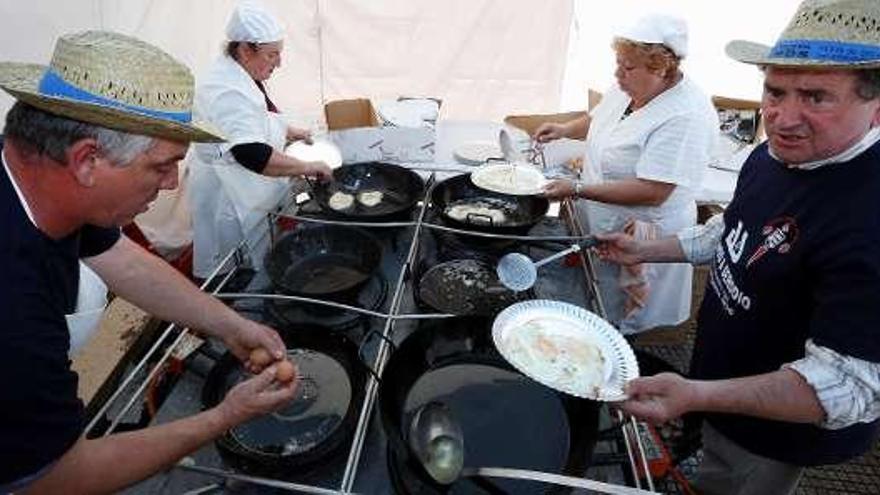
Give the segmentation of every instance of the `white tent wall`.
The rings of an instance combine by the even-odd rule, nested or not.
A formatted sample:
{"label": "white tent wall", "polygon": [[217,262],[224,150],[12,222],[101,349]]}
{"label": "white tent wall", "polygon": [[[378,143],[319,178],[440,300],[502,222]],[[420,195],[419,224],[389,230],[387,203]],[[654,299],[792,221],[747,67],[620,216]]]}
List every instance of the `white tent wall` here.
{"label": "white tent wall", "polygon": [[[737,2],[710,0],[616,0],[610,3],[592,0],[328,0],[264,0],[287,24],[287,48],[282,69],[271,79],[273,96],[299,123],[307,125],[320,115],[321,101],[354,96],[367,96],[380,99],[404,95],[426,95],[444,98],[444,118],[496,119],[508,113],[584,109],[586,87],[602,90],[613,84],[614,57],[609,44],[615,28],[649,11],[675,12],[689,21],[692,50],[683,67],[709,93],[757,100],[761,91],[760,75],[755,68],[729,60],[722,50],[729,39],[741,38],[772,43],[800,0],[741,0]],[[36,0],[28,2],[0,0],[0,14],[6,23],[0,34],[0,60],[48,61],[57,34],[84,29],[116,29],[158,44],[191,66],[197,74],[221,51],[224,25],[235,0]],[[12,105],[6,93],[0,94],[0,116]]]}
{"label": "white tent wall", "polygon": [[[270,80],[271,94],[281,108],[291,113],[294,121],[307,125],[320,115],[323,101],[362,95],[381,100],[408,94],[443,98],[443,117],[461,119],[496,119],[519,109],[552,111],[558,108],[573,9],[571,0],[549,0],[536,9],[532,0],[267,0],[263,3],[285,22],[287,34],[283,65]],[[154,43],[188,64],[197,74],[221,53],[226,22],[235,0],[38,0],[27,2],[0,0],[0,15],[7,21],[0,34],[1,60],[45,63],[49,60],[55,39],[61,33],[87,29],[117,30]],[[5,93],[0,99],[0,115],[4,115],[13,101]]]}
{"label": "white tent wall", "polygon": [[760,72],[754,67],[734,61],[725,55],[724,46],[732,39],[745,39],[771,45],[787,23],[801,0],[748,0],[730,1],[708,0],[617,0],[610,2],[591,0],[575,0],[571,43],[561,99],[561,110],[583,109],[585,87],[603,91],[614,83],[615,58],[611,45],[613,34],[619,27],[647,13],[669,13],[681,16],[688,22],[690,41],[690,53],[683,63],[683,70],[702,87],[707,93],[745,99],[760,99],[762,85]]}

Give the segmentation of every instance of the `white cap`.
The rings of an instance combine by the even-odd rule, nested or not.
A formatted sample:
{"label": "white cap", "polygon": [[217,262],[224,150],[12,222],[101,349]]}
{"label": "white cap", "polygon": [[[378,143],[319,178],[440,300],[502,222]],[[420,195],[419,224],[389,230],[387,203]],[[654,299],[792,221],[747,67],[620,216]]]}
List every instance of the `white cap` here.
{"label": "white cap", "polygon": [[621,30],[617,33],[618,37],[637,42],[664,45],[680,58],[684,58],[688,51],[688,32],[686,22],[682,18],[661,14],[651,14],[641,18],[632,25]]}
{"label": "white cap", "polygon": [[269,43],[279,41],[283,39],[284,30],[279,21],[259,3],[251,0],[245,0],[237,4],[230,18],[226,28],[226,36],[228,41],[263,43]]}

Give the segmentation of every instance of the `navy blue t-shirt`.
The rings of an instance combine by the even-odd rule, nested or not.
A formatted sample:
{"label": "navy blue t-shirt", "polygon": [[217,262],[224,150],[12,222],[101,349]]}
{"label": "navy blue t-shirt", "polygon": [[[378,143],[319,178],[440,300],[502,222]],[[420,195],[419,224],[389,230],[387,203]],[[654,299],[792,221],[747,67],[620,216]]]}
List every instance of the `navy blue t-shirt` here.
{"label": "navy blue t-shirt", "polygon": [[[806,339],[845,355],[880,363],[880,143],[848,162],[827,165],[811,170],[789,169],[769,156],[766,143],[755,150],[743,166],[733,200],[724,213],[725,230],[714,257],[706,293],[699,314],[698,333],[691,370],[694,378],[717,379],[740,377],[777,371],[782,364],[803,358]],[[726,436],[753,453],[797,465],[805,466],[840,462],[869,450],[877,437],[877,421],[832,431],[812,425],[765,420],[746,416],[708,414],[707,421]]]}
{"label": "navy blue t-shirt", "polygon": [[110,248],[120,238],[119,230],[87,226],[59,241],[46,236],[32,224],[20,202],[5,170],[0,170],[0,223],[3,231],[0,239],[0,370],[0,485],[16,480],[33,473],[60,457],[80,436],[83,425],[83,406],[77,395],[78,376],[71,369],[68,357],[69,337],[65,315],[75,311],[79,279],[78,258],[96,255]]}

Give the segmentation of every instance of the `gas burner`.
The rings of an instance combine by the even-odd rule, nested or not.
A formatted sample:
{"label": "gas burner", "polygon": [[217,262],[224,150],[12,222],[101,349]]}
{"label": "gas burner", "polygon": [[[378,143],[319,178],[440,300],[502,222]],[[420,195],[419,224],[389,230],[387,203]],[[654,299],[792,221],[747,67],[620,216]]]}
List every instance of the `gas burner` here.
{"label": "gas burner", "polygon": [[[265,309],[269,316],[280,324],[293,326],[300,325],[317,325],[340,330],[350,329],[356,327],[361,323],[363,315],[359,313],[316,304],[301,302],[271,299],[266,301]],[[389,284],[385,276],[377,272],[369,280],[353,300],[347,301],[333,301],[370,310],[378,311],[383,305],[389,291]]]}

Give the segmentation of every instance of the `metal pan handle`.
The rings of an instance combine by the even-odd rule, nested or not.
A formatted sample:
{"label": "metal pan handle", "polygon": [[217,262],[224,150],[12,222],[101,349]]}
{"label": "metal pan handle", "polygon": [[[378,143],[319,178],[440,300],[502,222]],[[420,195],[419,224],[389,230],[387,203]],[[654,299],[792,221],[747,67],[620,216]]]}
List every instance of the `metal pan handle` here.
{"label": "metal pan handle", "polygon": [[[480,213],[472,212],[467,214],[466,219],[468,224],[477,225],[494,227],[494,222],[493,218],[489,215],[484,214]],[[482,221],[480,222],[474,222],[473,219],[486,219],[487,223]]]}
{"label": "metal pan handle", "polygon": [[360,362],[371,375],[375,378],[377,382],[381,383],[381,378],[373,367],[368,362],[364,354],[364,349],[367,343],[369,343],[374,335],[388,343],[394,352],[397,352],[397,347],[391,339],[385,336],[380,332],[374,329],[370,329],[364,336],[358,346],[358,357]]}

